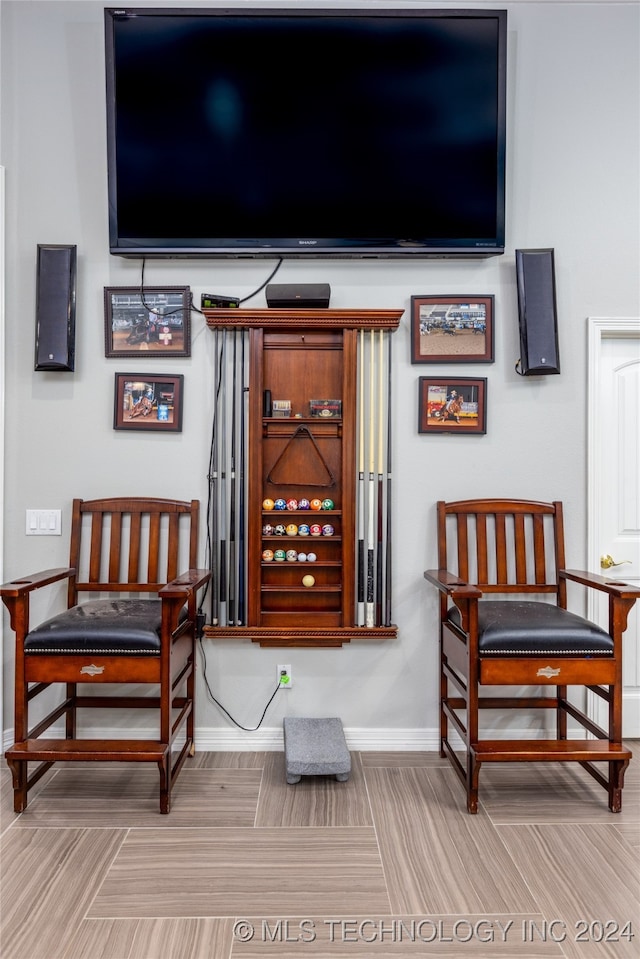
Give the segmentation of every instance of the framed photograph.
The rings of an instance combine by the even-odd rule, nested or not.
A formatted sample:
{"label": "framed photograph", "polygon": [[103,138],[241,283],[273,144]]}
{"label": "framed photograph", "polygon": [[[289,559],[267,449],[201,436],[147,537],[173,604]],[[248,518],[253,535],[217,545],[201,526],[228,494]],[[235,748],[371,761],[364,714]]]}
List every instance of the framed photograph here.
{"label": "framed photograph", "polygon": [[412,296],[411,301],[411,360],[412,364],[452,362],[460,363],[483,362],[489,363],[494,361],[494,299],[493,295],[483,296]]}
{"label": "framed photograph", "polygon": [[418,433],[486,434],[486,398],[487,382],[486,378],[454,378],[446,377],[419,377],[419,410]]}
{"label": "framed photograph", "polygon": [[115,373],[114,407],[114,430],[140,430],[160,432],[180,432],[182,428],[183,390],[183,375],[134,373]]}
{"label": "framed photograph", "polygon": [[144,287],[143,291],[138,287],[113,287],[104,289],[105,341],[105,357],[187,357],[191,354],[190,326],[190,287]]}

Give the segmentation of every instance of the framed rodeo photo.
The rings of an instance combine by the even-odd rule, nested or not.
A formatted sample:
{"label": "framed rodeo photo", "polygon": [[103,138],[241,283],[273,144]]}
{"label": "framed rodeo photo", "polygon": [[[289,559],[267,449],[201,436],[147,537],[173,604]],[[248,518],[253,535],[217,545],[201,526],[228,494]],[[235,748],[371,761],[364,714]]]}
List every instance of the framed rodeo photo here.
{"label": "framed rodeo photo", "polygon": [[411,360],[412,364],[431,363],[490,363],[494,361],[494,299],[493,295],[479,296],[412,296],[411,301]]}
{"label": "framed rodeo photo", "polygon": [[115,373],[114,407],[114,429],[157,432],[182,432],[183,387],[184,376],[180,375],[128,373]]}
{"label": "framed rodeo photo", "polygon": [[134,357],[138,359],[165,357],[187,357],[191,355],[190,327],[190,287],[184,287],[122,287],[104,288],[105,357]]}
{"label": "framed rodeo photo", "polygon": [[486,396],[487,382],[486,378],[457,378],[445,377],[419,377],[419,409],[418,432],[422,434],[476,434],[481,435],[486,433]]}

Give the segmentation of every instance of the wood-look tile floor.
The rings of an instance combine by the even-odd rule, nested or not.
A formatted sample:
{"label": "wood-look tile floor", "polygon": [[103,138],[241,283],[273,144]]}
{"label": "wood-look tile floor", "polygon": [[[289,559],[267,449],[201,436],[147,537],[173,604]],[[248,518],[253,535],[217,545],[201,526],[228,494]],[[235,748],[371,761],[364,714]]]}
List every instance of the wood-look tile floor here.
{"label": "wood-look tile floor", "polygon": [[605,792],[577,765],[514,765],[482,768],[479,815],[466,814],[462,787],[447,762],[434,753],[352,753],[352,776],[345,784],[328,777],[304,778],[295,786],[286,785],[282,753],[199,753],[186,764],[175,786],[170,816],[157,813],[157,770],[136,765],[63,765],[51,770],[33,790],[26,813],[14,815],[9,770],[0,771],[1,959],[265,959],[390,959],[400,955],[458,959],[542,959],[546,957],[638,957],[640,953],[640,745],[637,741],[624,788],[622,814],[609,814]]}

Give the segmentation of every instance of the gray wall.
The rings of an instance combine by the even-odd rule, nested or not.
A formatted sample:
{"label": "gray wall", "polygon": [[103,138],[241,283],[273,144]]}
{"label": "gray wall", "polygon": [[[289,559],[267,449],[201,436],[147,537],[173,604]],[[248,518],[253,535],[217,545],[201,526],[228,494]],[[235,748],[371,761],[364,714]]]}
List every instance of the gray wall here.
{"label": "gray wall", "polygon": [[[214,693],[244,725],[254,726],[274,686],[277,662],[293,664],[294,689],[277,695],[259,735],[239,733],[201,691],[197,721],[203,745],[275,743],[283,715],[339,715],[358,746],[435,746],[437,719],[437,601],[422,577],[422,569],[435,564],[435,500],[476,495],[508,495],[565,501],[569,566],[586,563],[586,316],[633,316],[639,312],[638,3],[503,3],[509,11],[507,254],[482,262],[284,262],[278,282],[330,282],[333,306],[402,308],[406,311],[394,341],[394,619],[400,631],[396,642],[350,645],[338,650],[263,650],[250,643],[207,643],[207,671]],[[2,110],[0,161],[6,168],[6,319],[5,578],[66,563],[70,503],[73,495],[146,494],[206,499],[214,359],[212,334],[194,313],[192,357],[155,363],[157,368],[185,374],[184,430],[170,437],[112,431],[113,376],[116,370],[136,370],[136,361],[104,358],[102,294],[105,286],[132,285],[140,282],[140,264],[108,255],[102,2],[5,2],[1,2]],[[420,436],[417,430],[417,378],[435,369],[410,364],[409,303],[412,294],[495,294],[496,309],[495,364],[447,368],[451,374],[489,376],[487,436]],[[75,374],[33,373],[36,244],[76,243],[79,254],[77,358]],[[514,248],[555,247],[562,375],[521,379],[513,369],[518,356]],[[144,280],[150,285],[190,285],[198,304],[201,291],[215,291],[244,296],[263,283],[272,262],[149,262]],[[63,508],[63,537],[25,537],[25,508]],[[12,728],[12,634],[4,624],[5,731]],[[61,600],[57,593],[36,607],[44,615]],[[248,305],[265,305],[260,295]]]}

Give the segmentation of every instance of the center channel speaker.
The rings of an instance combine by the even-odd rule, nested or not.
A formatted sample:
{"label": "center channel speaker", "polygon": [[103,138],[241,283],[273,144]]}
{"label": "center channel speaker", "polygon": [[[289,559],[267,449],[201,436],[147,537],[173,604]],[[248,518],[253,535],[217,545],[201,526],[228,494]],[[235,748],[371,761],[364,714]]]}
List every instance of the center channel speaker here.
{"label": "center channel speaker", "polygon": [[35,361],[34,370],[39,371],[74,371],[75,364],[76,269],[78,248],[74,245],[48,245],[38,244],[37,251]]}
{"label": "center channel speaker", "polygon": [[515,250],[519,318],[520,358],[515,368],[520,375],[560,374],[555,286],[554,250],[550,249]]}
{"label": "center channel speaker", "polygon": [[309,309],[328,308],[330,300],[330,284],[268,284],[266,288],[266,300],[269,308],[304,308]]}

